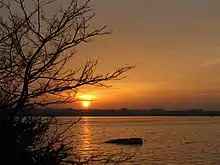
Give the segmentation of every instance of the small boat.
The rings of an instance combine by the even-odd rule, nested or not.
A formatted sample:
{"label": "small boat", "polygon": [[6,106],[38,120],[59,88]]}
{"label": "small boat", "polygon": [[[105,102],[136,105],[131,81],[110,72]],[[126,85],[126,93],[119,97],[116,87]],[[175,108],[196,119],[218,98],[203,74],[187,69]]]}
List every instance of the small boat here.
{"label": "small boat", "polygon": [[143,143],[143,139],[141,138],[123,138],[121,139],[116,139],[105,141],[105,143],[122,144],[125,145],[142,145]]}

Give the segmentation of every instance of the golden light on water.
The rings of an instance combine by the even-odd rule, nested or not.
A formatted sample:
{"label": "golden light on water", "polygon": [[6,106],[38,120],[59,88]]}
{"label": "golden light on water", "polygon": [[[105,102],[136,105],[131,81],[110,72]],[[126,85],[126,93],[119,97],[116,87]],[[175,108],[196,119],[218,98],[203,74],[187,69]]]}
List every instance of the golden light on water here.
{"label": "golden light on water", "polygon": [[81,133],[82,137],[81,139],[82,143],[82,147],[81,149],[83,153],[83,155],[88,155],[88,152],[91,151],[92,143],[92,132],[90,126],[89,126],[87,117],[83,117],[82,121],[84,121],[84,123],[82,125],[82,135]]}

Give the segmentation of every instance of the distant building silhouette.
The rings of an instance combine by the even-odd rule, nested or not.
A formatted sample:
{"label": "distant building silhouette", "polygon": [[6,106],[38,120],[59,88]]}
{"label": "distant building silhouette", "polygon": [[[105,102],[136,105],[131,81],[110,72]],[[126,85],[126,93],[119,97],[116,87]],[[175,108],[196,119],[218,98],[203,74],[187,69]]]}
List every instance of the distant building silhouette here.
{"label": "distant building silhouette", "polygon": [[191,109],[187,111],[191,112],[200,112],[204,110],[201,109]]}
{"label": "distant building silhouette", "polygon": [[126,108],[122,108],[119,110],[129,110]]}
{"label": "distant building silhouette", "polygon": [[155,112],[162,112],[166,110],[162,109],[150,109],[150,111]]}

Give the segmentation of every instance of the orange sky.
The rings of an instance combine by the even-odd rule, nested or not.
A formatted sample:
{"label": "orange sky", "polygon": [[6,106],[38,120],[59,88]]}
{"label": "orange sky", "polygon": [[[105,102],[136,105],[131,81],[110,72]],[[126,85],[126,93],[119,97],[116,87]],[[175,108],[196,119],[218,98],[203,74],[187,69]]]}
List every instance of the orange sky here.
{"label": "orange sky", "polygon": [[[98,58],[100,61],[98,72],[110,71],[126,64],[139,64],[137,68],[127,73],[127,78],[121,81],[111,83],[114,88],[107,89],[87,88],[80,91],[82,94],[85,93],[97,96],[91,103],[91,108],[120,108],[124,107],[131,108],[167,108],[178,109],[193,108],[216,109],[220,108],[220,21],[220,0],[184,0],[180,1],[174,0],[168,0],[164,1],[158,0],[111,0],[92,0],[93,9],[98,12],[93,25],[104,24],[108,24],[113,33],[107,37],[98,38],[92,43],[80,47],[79,52],[73,61],[84,60],[90,58]],[[81,107],[80,103],[75,103],[72,107]]]}

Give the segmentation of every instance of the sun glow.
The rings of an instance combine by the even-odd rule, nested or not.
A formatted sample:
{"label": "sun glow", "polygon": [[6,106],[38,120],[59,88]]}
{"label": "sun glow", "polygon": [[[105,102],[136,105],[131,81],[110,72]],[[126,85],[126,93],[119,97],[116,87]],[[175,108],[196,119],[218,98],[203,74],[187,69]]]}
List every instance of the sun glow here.
{"label": "sun glow", "polygon": [[84,108],[86,108],[90,107],[92,100],[94,97],[94,95],[84,94],[79,96],[81,103]]}
{"label": "sun glow", "polygon": [[90,101],[83,101],[82,104],[85,108],[89,107],[90,105]]}

